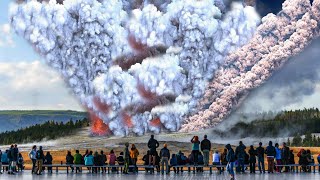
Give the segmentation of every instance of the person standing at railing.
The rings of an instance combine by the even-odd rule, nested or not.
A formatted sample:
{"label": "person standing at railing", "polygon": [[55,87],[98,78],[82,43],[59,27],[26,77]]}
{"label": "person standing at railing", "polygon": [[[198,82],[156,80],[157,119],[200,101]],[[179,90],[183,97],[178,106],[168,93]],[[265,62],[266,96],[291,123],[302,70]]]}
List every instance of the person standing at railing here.
{"label": "person standing at railing", "polygon": [[29,157],[32,162],[32,174],[35,173],[37,172],[35,172],[36,162],[36,156],[37,148],[35,144],[32,148],[32,149],[29,153]]}
{"label": "person standing at railing", "polygon": [[[294,155],[293,150],[290,150],[290,153],[289,158],[290,156],[289,160],[289,164],[294,165],[295,163]],[[293,171],[294,171],[294,167],[292,166],[290,170]]]}
{"label": "person standing at railing", "polygon": [[169,168],[173,167],[174,173],[179,173],[179,167],[174,167],[178,165],[176,154],[172,154],[172,156],[170,160],[170,167]]}
{"label": "person standing at railing", "polygon": [[[223,165],[227,165],[228,163],[226,158],[227,154],[227,150],[225,147],[224,150],[222,154],[221,155],[221,164]],[[222,167],[221,171],[223,172],[224,171],[224,167]]]}
{"label": "person standing at railing", "polygon": [[257,152],[254,148],[253,145],[251,145],[248,154],[249,152],[249,159],[250,169],[250,173],[255,173],[255,169],[256,159]]}
{"label": "person standing at railing", "polygon": [[42,146],[40,146],[38,151],[36,153],[36,158],[37,172],[36,170],[37,175],[41,175],[42,173],[42,167],[43,163],[44,155],[42,148]]}
{"label": "person standing at railing", "polygon": [[12,155],[12,171],[13,173],[17,172],[17,164],[19,152],[17,145],[18,144],[14,144],[13,150],[11,151]]}
{"label": "person standing at railing", "polygon": [[[290,157],[290,148],[285,144],[287,143],[283,142],[282,152],[281,156],[282,158],[282,164],[285,165],[289,165]],[[283,172],[289,172],[289,167],[287,166],[285,166],[285,171]]]}
{"label": "person standing at railing", "polygon": [[209,157],[211,149],[211,144],[210,140],[207,139],[207,135],[204,135],[204,139],[201,142],[201,151],[203,152],[204,164],[206,166],[208,166],[209,162]]}
{"label": "person standing at railing", "polygon": [[[49,153],[51,152],[47,152],[45,158],[44,164],[49,165],[49,166],[52,165],[53,159],[51,154]],[[52,175],[52,167],[47,167],[48,173],[51,173]]]}
{"label": "person standing at railing", "polygon": [[24,170],[24,160],[21,153],[19,153],[18,156],[17,162],[18,170],[19,172],[19,170],[22,171]]}
{"label": "person standing at railing", "polygon": [[[221,157],[218,150],[216,150],[214,154],[213,152],[212,164],[218,166],[216,165],[221,165],[221,161],[220,163],[221,159]],[[221,172],[221,167],[217,167],[218,171]]]}
{"label": "person standing at railing", "polygon": [[262,142],[259,142],[259,147],[256,148],[257,155],[258,161],[258,167],[261,174],[262,172],[265,173],[265,169],[264,158],[265,150],[262,146]]}
{"label": "person standing at railing", "polygon": [[89,172],[92,170],[90,166],[93,166],[94,164],[94,158],[92,154],[94,153],[91,151],[84,157],[84,162],[85,166],[89,166],[88,167]]}
{"label": "person standing at railing", "polygon": [[228,144],[225,146],[228,151],[227,154],[226,159],[228,163],[227,162],[227,166],[226,168],[229,173],[229,174],[231,178],[231,180],[234,180],[234,170],[233,170],[235,159],[235,154],[233,149],[232,148],[230,144]]}
{"label": "person standing at railing", "polygon": [[[104,151],[101,150],[100,152],[101,162],[101,166],[106,166],[107,164],[107,157],[105,153],[104,155]],[[102,173],[106,173],[106,169],[108,169],[106,167],[102,167],[101,169]]]}
{"label": "person standing at railing", "polygon": [[[82,163],[82,156],[79,152],[79,150],[76,150],[76,154],[74,156],[74,164],[77,166],[81,165]],[[81,172],[81,168],[79,167],[76,167],[76,172]]]}
{"label": "person standing at railing", "polygon": [[193,163],[194,165],[198,165],[198,156],[200,148],[199,145],[200,147],[200,142],[198,136],[193,136],[192,140],[191,138],[192,147],[192,151]]}
{"label": "person standing at railing", "polygon": [[[113,150],[111,150],[109,154],[109,165],[114,166],[115,166],[116,160],[117,158]],[[116,167],[112,167],[112,172],[115,172],[116,171]]]}
{"label": "person standing at railing", "polygon": [[268,167],[268,173],[273,173],[274,169],[274,158],[276,154],[276,152],[275,147],[271,144],[273,144],[272,141],[269,141],[269,146],[266,147],[265,154],[267,155]]}
{"label": "person standing at railing", "polygon": [[14,169],[12,167],[13,163],[13,158],[14,150],[13,152],[14,145],[12,144],[9,149],[8,152],[8,157],[7,155],[9,164],[8,169],[8,174],[12,174],[15,172],[11,171]]}
{"label": "person standing at railing", "polygon": [[139,152],[135,145],[133,143],[132,146],[130,150],[130,155],[132,162],[133,165],[135,166],[133,171],[136,172],[138,172],[137,163]]}
{"label": "person standing at railing", "polygon": [[74,171],[74,167],[72,166],[73,164],[74,158],[71,153],[72,152],[68,151],[66,157],[66,163],[68,166],[69,164],[71,169],[72,171],[73,173]]}
{"label": "person standing at railing", "polygon": [[160,152],[161,166],[161,173],[164,174],[164,164],[166,167],[166,174],[170,173],[169,172],[169,166],[170,152],[168,148],[167,149],[167,144],[164,144],[164,146],[161,150]]}
{"label": "person standing at railing", "polygon": [[155,138],[154,140],[154,135],[151,135],[151,137],[148,142],[148,147],[150,151],[149,160],[149,164],[150,166],[152,162],[153,166],[155,166],[156,162],[156,160],[157,150],[155,150],[159,147],[159,143]]}
{"label": "person standing at railing", "polygon": [[282,167],[280,166],[282,165],[281,158],[282,160],[281,155],[281,148],[280,150],[279,145],[277,142],[275,145],[276,155],[275,156],[277,165],[278,165],[276,169],[278,171],[276,172],[281,172]]}
{"label": "person standing at railing", "polygon": [[129,166],[130,159],[129,144],[128,142],[125,143],[124,156],[124,168],[123,172],[124,174],[128,174]]}
{"label": "person standing at railing", "polygon": [[[94,166],[100,166],[102,165],[102,161],[101,156],[97,151],[95,151],[94,156]],[[100,167],[99,168],[97,167],[93,167],[92,170],[92,172],[96,173],[100,172]]]}
{"label": "person standing at railing", "polygon": [[235,155],[236,155],[238,163],[238,167],[239,171],[241,171],[243,174],[245,171],[244,164],[246,153],[245,151],[246,147],[241,140],[239,143],[239,146],[236,147]]}

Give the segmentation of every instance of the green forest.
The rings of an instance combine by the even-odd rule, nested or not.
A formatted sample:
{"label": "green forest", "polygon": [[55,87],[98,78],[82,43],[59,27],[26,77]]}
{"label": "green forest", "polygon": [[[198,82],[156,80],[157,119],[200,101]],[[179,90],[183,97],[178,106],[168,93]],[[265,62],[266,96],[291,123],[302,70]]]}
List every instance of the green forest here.
{"label": "green forest", "polygon": [[40,141],[44,139],[48,139],[49,140],[70,135],[74,133],[81,128],[89,126],[89,121],[87,118],[83,118],[85,119],[73,121],[72,119],[65,123],[62,122],[48,121],[42,124],[38,124],[34,125],[14,131],[9,131],[1,133],[0,134],[0,144],[5,145],[3,144],[21,143],[25,143],[37,141]]}
{"label": "green forest", "polygon": [[[312,108],[308,109],[289,111],[284,111],[275,115],[270,117],[270,112],[268,118],[257,119],[251,122],[247,122],[241,121],[224,131],[214,130],[214,133],[222,138],[226,137],[228,138],[236,136],[240,138],[249,137],[260,137],[258,138],[267,137],[282,137],[286,136],[295,137],[291,143],[295,146],[305,145],[310,144],[310,146],[314,146],[319,145],[318,138],[311,135],[311,133],[320,133],[320,113],[318,108]],[[299,136],[306,135],[306,139],[304,140]]]}

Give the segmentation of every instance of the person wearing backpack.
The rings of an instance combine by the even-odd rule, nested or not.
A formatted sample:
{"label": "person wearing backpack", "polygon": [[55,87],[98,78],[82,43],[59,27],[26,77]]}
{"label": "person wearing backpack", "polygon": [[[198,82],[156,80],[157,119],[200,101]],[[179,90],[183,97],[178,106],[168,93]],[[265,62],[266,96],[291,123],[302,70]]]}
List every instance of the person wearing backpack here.
{"label": "person wearing backpack", "polygon": [[246,153],[245,151],[246,147],[241,140],[239,143],[239,147],[238,145],[236,149],[235,155],[238,161],[238,166],[239,172],[240,170],[243,174],[245,171],[244,164]]}
{"label": "person wearing backpack", "polygon": [[18,154],[18,159],[17,163],[18,167],[18,172],[19,170],[22,171],[24,170],[24,160],[21,153]]}
{"label": "person wearing backpack", "polygon": [[234,151],[231,146],[232,145],[228,144],[224,147],[226,148],[228,152],[227,153],[226,159],[228,163],[227,162],[227,166],[226,168],[229,173],[229,174],[231,178],[231,180],[234,180],[234,170],[233,170],[235,159],[235,155]]}
{"label": "person wearing backpack", "polygon": [[268,169],[268,173],[273,173],[274,167],[274,158],[276,154],[276,152],[275,147],[271,144],[273,144],[272,141],[269,141],[269,146],[266,147],[265,154],[267,155]]}
{"label": "person wearing backpack", "polygon": [[36,155],[37,149],[36,151],[37,148],[35,144],[32,148],[32,149],[29,153],[29,157],[32,162],[32,171],[31,172],[32,174],[35,173],[36,161]]}
{"label": "person wearing backpack", "polygon": [[42,167],[44,158],[44,154],[42,148],[42,146],[40,146],[38,151],[36,153],[36,161],[37,169],[36,171],[37,175],[41,175],[42,173]]}

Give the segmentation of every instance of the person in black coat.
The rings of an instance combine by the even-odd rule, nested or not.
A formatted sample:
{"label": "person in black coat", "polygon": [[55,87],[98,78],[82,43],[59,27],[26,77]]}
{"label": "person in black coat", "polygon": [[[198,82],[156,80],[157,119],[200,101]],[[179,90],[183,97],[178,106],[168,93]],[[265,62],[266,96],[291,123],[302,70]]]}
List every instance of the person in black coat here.
{"label": "person in black coat", "polygon": [[[52,157],[50,153],[51,152],[47,152],[45,158],[44,164],[48,165],[52,165],[53,158]],[[52,173],[52,167],[48,167],[48,173]]]}
{"label": "person in black coat", "polygon": [[251,145],[248,154],[249,152],[249,161],[250,169],[250,173],[255,173],[255,169],[256,159],[257,152],[254,148],[253,145]]}
{"label": "person in black coat", "polygon": [[256,149],[258,161],[258,167],[261,174],[262,172],[265,173],[265,169],[264,158],[265,150],[262,146],[262,142],[260,142],[259,145],[258,149],[257,147]]}
{"label": "person in black coat", "polygon": [[[289,164],[290,154],[290,150],[288,146],[287,146],[285,142],[283,143],[283,147],[281,151],[281,156],[283,165],[288,165]],[[286,166],[285,169],[284,173],[285,172],[288,172],[289,171],[289,167]]]}
{"label": "person in black coat", "polygon": [[203,154],[204,165],[207,166],[208,166],[209,162],[209,156],[211,149],[211,144],[210,140],[207,139],[207,135],[204,135],[204,138],[201,142],[201,150]]}
{"label": "person in black coat", "polygon": [[156,159],[157,151],[156,149],[159,147],[159,143],[155,138],[154,140],[154,135],[151,135],[151,137],[148,142],[148,147],[150,151],[149,160],[149,164],[150,166],[152,161],[153,165],[157,164],[156,163]]}
{"label": "person in black coat", "polygon": [[70,165],[72,172],[74,171],[74,167],[72,166],[74,161],[74,157],[72,156],[70,151],[68,151],[66,157],[66,164],[69,165]]}
{"label": "person in black coat", "polygon": [[[106,164],[107,158],[106,154],[103,154],[105,153],[101,150],[100,154],[101,153],[100,157],[101,155],[101,166],[105,166],[107,163]],[[106,167],[101,168],[101,171],[105,173],[106,173]]]}

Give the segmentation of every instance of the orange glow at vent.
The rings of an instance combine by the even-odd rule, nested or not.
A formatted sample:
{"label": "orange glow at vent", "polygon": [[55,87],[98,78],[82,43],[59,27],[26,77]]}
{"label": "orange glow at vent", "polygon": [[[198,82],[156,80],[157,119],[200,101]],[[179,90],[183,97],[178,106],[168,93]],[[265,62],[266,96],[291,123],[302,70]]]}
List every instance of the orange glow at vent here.
{"label": "orange glow at vent", "polygon": [[102,119],[101,119],[94,113],[90,111],[89,110],[91,123],[92,124],[91,126],[91,130],[94,135],[104,136],[105,135],[110,135],[111,133],[111,132],[108,125],[104,123]]}
{"label": "orange glow at vent", "polygon": [[156,118],[150,121],[150,125],[153,126],[157,127],[161,126],[161,123],[160,118]]}

